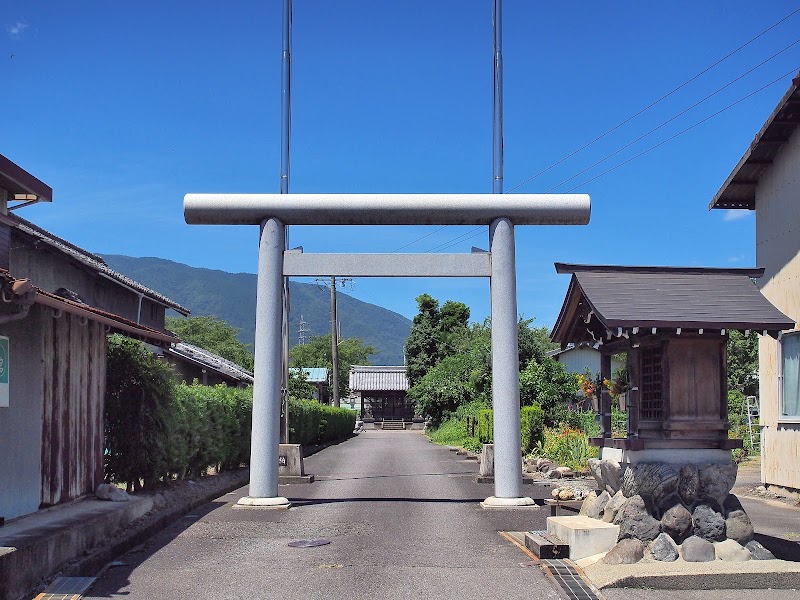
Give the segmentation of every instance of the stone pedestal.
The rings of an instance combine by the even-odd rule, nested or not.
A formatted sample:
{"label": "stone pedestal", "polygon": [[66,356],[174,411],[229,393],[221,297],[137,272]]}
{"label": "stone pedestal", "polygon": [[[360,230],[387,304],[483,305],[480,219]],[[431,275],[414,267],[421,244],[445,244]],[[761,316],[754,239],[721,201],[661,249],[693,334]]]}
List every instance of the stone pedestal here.
{"label": "stone pedestal", "polygon": [[607,523],[584,516],[566,516],[562,517],[557,516],[547,518],[547,532],[568,543],[570,550],[569,558],[574,561],[597,554],[608,552],[616,545],[620,529],[618,525]]}
{"label": "stone pedestal", "polygon": [[279,444],[279,465],[278,470],[279,480],[279,484],[306,483],[312,483],[314,480],[314,475],[307,475],[304,471],[302,448],[300,444]]}

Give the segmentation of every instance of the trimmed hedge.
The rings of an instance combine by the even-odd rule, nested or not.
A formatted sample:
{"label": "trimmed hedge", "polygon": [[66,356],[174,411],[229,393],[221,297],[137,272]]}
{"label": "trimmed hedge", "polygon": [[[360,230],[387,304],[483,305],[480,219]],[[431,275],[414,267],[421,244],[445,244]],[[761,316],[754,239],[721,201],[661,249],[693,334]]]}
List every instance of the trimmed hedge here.
{"label": "trimmed hedge", "polygon": [[[234,388],[223,385],[175,384],[172,367],[151,353],[141,343],[114,334],[109,338],[105,406],[105,443],[104,466],[106,481],[125,483],[130,491],[152,486],[159,481],[201,475],[211,468],[222,471],[249,464],[252,416],[252,388]],[[327,406],[311,400],[290,400],[290,442],[304,444],[332,441],[350,436],[355,428],[355,411]]]}
{"label": "trimmed hedge", "polygon": [[[544,438],[544,412],[538,403],[535,403],[531,406],[522,407],[520,411],[521,429],[521,445],[524,452],[528,453],[536,446],[537,442],[543,442]],[[481,411],[478,415],[478,437],[481,443],[493,443],[493,411],[490,409]]]}
{"label": "trimmed hedge", "polygon": [[289,439],[290,443],[304,444],[319,443],[345,438],[351,435],[355,427],[356,413],[352,410],[325,405],[313,400],[304,400],[290,399],[289,406]]}

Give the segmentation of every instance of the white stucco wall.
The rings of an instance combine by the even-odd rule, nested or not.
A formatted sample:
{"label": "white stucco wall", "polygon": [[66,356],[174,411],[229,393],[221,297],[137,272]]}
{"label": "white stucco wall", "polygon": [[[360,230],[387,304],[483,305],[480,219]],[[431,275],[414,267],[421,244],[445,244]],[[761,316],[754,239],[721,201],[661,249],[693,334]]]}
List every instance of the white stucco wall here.
{"label": "white stucco wall", "polygon": [[40,504],[43,401],[42,385],[43,377],[41,319],[41,310],[34,306],[29,316],[21,320],[0,325],[0,335],[9,336],[9,407],[0,409],[0,515],[7,520],[37,511]]}
{"label": "white stucco wall", "polygon": [[[800,129],[797,129],[788,143],[784,145],[774,163],[760,179],[756,192],[756,265],[765,268],[765,274],[758,282],[763,294],[778,308],[796,322],[800,322]],[[778,343],[770,337],[762,337],[759,344],[761,422],[764,427],[762,431],[762,478],[764,483],[800,490],[800,423],[779,422],[778,359]]]}
{"label": "white stucco wall", "polygon": [[[562,363],[565,367],[567,371],[575,373],[583,373],[587,367],[594,376],[600,373],[601,357],[600,352],[592,348],[585,346],[580,346],[559,354],[554,357],[557,361]],[[617,370],[625,366],[623,362],[612,359],[612,374]]]}

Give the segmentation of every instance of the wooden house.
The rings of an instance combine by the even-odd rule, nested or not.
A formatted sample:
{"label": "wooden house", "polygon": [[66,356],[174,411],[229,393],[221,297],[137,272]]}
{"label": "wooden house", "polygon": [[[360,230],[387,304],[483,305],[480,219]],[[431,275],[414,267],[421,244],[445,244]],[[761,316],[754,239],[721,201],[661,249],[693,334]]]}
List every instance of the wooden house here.
{"label": "wooden house", "polygon": [[618,390],[627,392],[627,436],[614,440],[611,430],[610,389],[604,389],[601,398],[603,437],[592,442],[627,460],[660,459],[671,462],[680,457],[694,462],[700,454],[710,461],[730,456],[729,449],[741,446],[741,440],[728,440],[726,340],[729,330],[755,330],[776,339],[783,330],[794,328],[794,321],[779,311],[758,290],[750,278],[762,276],[762,269],[736,269],[599,266],[556,264],[557,272],[572,274],[568,292],[552,334],[553,341],[563,344],[587,342],[600,344],[602,378],[612,380],[611,359],[613,354],[626,352],[628,381],[620,383]]}
{"label": "wooden house", "polygon": [[402,420],[409,423],[413,421],[415,408],[415,402],[406,395],[409,385],[405,366],[376,366],[352,365],[349,375],[349,385],[351,392],[359,398],[361,406],[361,418],[366,422],[381,422],[385,420]]}
{"label": "wooden house", "polygon": [[15,211],[33,202],[53,200],[51,188],[4,157],[0,156],[0,315],[0,518],[11,519],[92,493],[103,478],[104,425],[103,421],[106,363],[106,335],[116,332],[163,347],[179,341],[164,329],[164,313],[167,307],[187,315],[189,311],[171,300],[114,271],[99,258],[17,216]]}
{"label": "wooden house", "polygon": [[179,342],[163,348],[159,354],[172,365],[178,381],[189,383],[196,381],[203,385],[215,385],[222,384],[234,387],[245,387],[253,385],[253,373],[222,357],[197,346],[184,342]]}
{"label": "wooden house", "polygon": [[[800,322],[800,181],[800,78],[798,76],[783,96],[711,202],[710,209],[735,209],[755,211],[756,242],[756,263],[764,268],[764,276],[757,282],[763,295],[795,322]],[[800,462],[796,459],[800,454],[800,329],[793,328],[778,339],[766,336],[759,341],[759,390],[762,460],[762,481],[774,491],[800,492]]]}

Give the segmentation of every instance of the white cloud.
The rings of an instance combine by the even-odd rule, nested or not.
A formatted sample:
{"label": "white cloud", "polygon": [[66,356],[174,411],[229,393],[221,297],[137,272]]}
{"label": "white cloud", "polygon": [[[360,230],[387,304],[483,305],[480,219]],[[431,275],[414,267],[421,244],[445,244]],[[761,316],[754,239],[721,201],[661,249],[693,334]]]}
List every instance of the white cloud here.
{"label": "white cloud", "polygon": [[723,218],[724,221],[733,221],[740,220],[749,216],[752,211],[748,210],[740,209],[730,209],[725,211]]}
{"label": "white cloud", "polygon": [[727,260],[732,263],[736,263],[744,261],[746,257],[745,256],[744,254],[739,254],[741,255],[731,256]]}
{"label": "white cloud", "polygon": [[17,21],[14,25],[8,27],[7,30],[10,36],[17,39],[21,38],[23,33],[29,26],[27,22],[23,19]]}

